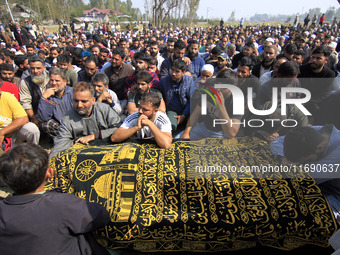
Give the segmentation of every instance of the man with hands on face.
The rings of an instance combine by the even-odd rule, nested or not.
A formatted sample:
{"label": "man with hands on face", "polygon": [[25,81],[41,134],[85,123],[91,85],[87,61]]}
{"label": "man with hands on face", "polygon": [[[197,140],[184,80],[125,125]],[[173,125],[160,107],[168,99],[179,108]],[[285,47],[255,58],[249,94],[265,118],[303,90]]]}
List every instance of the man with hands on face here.
{"label": "man with hands on face", "polygon": [[116,93],[108,88],[109,83],[109,79],[106,74],[102,73],[96,73],[92,78],[92,86],[94,87],[96,100],[97,102],[104,103],[108,104],[114,110],[115,110],[118,115],[122,115],[122,108],[119,100]]}
{"label": "man with hands on face", "polygon": [[158,110],[160,105],[161,101],[160,97],[155,93],[149,93],[143,95],[140,102],[139,111],[136,112],[128,116],[124,121],[120,128],[115,131],[111,137],[111,142],[118,143],[123,141],[133,136],[136,132],[138,138],[154,138],[159,147],[166,149],[170,148],[172,143],[171,124],[166,114]]}
{"label": "man with hands on face", "polygon": [[50,69],[49,74],[50,79],[49,86],[46,90],[42,95],[39,101],[38,108],[37,116],[41,124],[41,129],[46,133],[52,138],[55,138],[58,132],[58,131],[62,117],[73,107],[73,97],[72,88],[66,85],[67,83],[67,79],[66,72],[58,67],[53,67],[55,68]]}
{"label": "man with hands on face", "polygon": [[97,139],[106,139],[114,132],[115,132],[120,122],[120,117],[109,105],[102,103],[96,102],[94,87],[89,83],[83,82],[77,82],[73,88],[73,109],[67,112],[61,120],[61,122],[58,134],[54,140],[54,146],[49,156],[52,157],[56,154],[70,147],[75,143],[79,142],[86,145],[91,141]]}
{"label": "man with hands on face", "polygon": [[[233,104],[233,100],[229,89],[216,89],[218,95],[221,100],[221,104],[215,94],[214,96],[216,102],[217,102],[216,106],[209,96],[207,99],[207,115],[201,118],[201,104],[200,106],[202,90],[196,89],[191,99],[193,104],[195,105],[192,110],[184,132],[177,135],[184,139],[201,139],[209,137],[212,138],[234,138],[237,134],[240,128],[240,120],[242,119],[242,115],[232,115]],[[219,83],[236,85],[238,81],[236,73],[230,69],[226,69],[219,73],[216,79],[210,79],[206,82],[212,86]],[[214,125],[214,119],[222,119],[227,122],[224,124]],[[204,89],[209,89],[202,84],[201,86],[204,86]]]}

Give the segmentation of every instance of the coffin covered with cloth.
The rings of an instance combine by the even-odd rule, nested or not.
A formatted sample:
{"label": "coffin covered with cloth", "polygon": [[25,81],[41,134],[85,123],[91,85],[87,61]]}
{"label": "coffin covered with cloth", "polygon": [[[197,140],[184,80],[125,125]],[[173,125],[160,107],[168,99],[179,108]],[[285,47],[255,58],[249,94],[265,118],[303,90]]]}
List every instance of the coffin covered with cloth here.
{"label": "coffin covered with cloth", "polygon": [[278,249],[289,250],[309,244],[327,247],[329,238],[336,232],[337,226],[331,209],[314,180],[307,175],[296,171],[284,169],[278,170],[280,165],[274,158],[267,143],[256,138],[243,137],[235,139],[219,139],[209,138],[196,141],[182,140],[174,141],[171,148],[167,150],[158,148],[153,142],[137,140],[120,144],[93,144],[88,146],[77,144],[51,159],[51,165],[56,173],[47,188],[59,187],[65,192],[69,192],[89,201],[102,204],[111,214],[111,222],[105,228],[95,233],[99,242],[109,249],[128,248],[145,252],[168,251],[232,251],[261,246],[273,247]]}

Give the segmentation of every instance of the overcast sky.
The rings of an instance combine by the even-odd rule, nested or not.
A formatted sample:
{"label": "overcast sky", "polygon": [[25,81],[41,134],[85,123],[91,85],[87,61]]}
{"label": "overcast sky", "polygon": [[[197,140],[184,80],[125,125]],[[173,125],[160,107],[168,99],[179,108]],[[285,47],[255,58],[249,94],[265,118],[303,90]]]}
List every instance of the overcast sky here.
{"label": "overcast sky", "polygon": [[[207,16],[207,10],[208,12],[208,18],[224,18],[225,20],[229,18],[232,11],[234,10],[237,19],[240,19],[241,17],[248,18],[256,14],[262,14],[266,13],[275,15],[278,14],[284,14],[303,13],[307,11],[312,8],[320,7],[322,11],[326,11],[330,7],[335,6],[333,7],[339,8],[340,6],[337,0],[265,0],[200,0],[200,6],[197,13],[199,17],[203,16],[205,19]],[[137,7],[140,8],[141,12],[144,13],[144,0],[132,0],[133,4],[133,7]]]}

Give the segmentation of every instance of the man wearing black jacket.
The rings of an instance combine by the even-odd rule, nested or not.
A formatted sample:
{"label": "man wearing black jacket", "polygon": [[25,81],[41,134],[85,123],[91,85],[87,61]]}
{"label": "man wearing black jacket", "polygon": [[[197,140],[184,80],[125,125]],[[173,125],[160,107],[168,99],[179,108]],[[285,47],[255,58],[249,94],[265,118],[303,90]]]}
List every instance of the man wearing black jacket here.
{"label": "man wearing black jacket", "polygon": [[300,81],[302,87],[308,89],[311,94],[311,100],[305,105],[308,110],[313,114],[319,108],[318,104],[331,93],[334,79],[335,75],[334,71],[325,66],[327,62],[330,55],[330,50],[325,46],[319,46],[314,49],[310,58],[309,63],[300,66],[300,73],[298,77]]}
{"label": "man wearing black jacket", "polygon": [[27,30],[21,27],[19,23],[16,23],[15,25],[14,36],[16,40],[20,46],[23,46],[29,43],[29,36]]}
{"label": "man wearing black jacket", "polygon": [[242,52],[234,56],[233,60],[232,61],[232,69],[236,69],[238,67],[238,63],[243,57],[248,56],[254,56],[255,51],[256,51],[254,43],[250,42],[247,42],[244,47]]}
{"label": "man wearing black jacket", "polygon": [[259,63],[255,65],[252,71],[252,74],[257,77],[259,78],[265,73],[272,70],[275,63],[275,60],[277,56],[278,50],[276,46],[272,45],[271,46],[267,46],[264,51],[264,60]]}

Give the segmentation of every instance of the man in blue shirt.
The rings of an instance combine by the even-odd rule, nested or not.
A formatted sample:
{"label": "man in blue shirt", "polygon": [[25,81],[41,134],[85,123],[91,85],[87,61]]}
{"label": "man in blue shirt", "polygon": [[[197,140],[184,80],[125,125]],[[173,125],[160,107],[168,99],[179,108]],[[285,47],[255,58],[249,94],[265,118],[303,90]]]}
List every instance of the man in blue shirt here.
{"label": "man in blue shirt", "polygon": [[73,99],[72,88],[66,85],[67,81],[67,77],[65,72],[61,69],[56,67],[49,70],[49,75],[50,79],[49,86],[43,94],[39,101],[38,107],[38,111],[37,116],[41,123],[42,130],[46,133],[52,138],[56,137],[60,124],[60,122],[65,113],[70,110],[73,106]]}
{"label": "man in blue shirt", "polygon": [[[186,43],[181,40],[177,40],[175,44],[173,53],[167,58],[164,60],[161,66],[160,73],[160,78],[163,78],[170,74],[171,74],[171,68],[173,64],[173,62],[177,59],[182,59],[186,61],[186,63],[188,59],[184,57],[185,55],[186,47]],[[186,65],[186,70],[185,70],[187,75],[191,75],[195,80],[197,78],[192,68],[192,64],[191,63]]]}
{"label": "man in blue shirt", "polygon": [[200,75],[200,72],[205,63],[205,62],[202,57],[200,57],[198,53],[199,51],[199,42],[197,41],[191,41],[189,45],[187,58],[188,57],[191,61],[191,63],[193,70],[197,77],[201,76]]}
{"label": "man in blue shirt", "polygon": [[167,76],[160,81],[160,90],[163,96],[166,106],[167,112],[166,112],[171,122],[172,130],[176,130],[178,125],[184,123],[189,116],[190,112],[190,104],[191,86],[193,81],[191,76],[185,75],[186,69],[186,65],[184,61],[180,59],[176,59],[173,63],[170,75]]}

